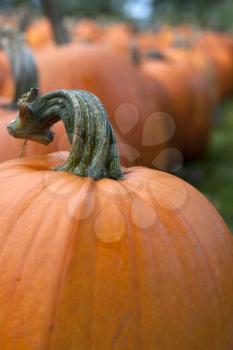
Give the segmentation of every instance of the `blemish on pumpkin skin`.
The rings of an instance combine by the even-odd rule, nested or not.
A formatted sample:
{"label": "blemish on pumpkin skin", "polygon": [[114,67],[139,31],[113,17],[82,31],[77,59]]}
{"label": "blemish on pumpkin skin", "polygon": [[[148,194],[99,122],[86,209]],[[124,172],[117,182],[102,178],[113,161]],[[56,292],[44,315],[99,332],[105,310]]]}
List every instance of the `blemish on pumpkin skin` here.
{"label": "blemish on pumpkin skin", "polygon": [[196,243],[195,243],[194,247],[197,254],[200,254],[201,252],[200,246]]}
{"label": "blemish on pumpkin skin", "polygon": [[128,310],[124,315],[115,333],[115,334],[112,339],[112,348],[113,348],[117,345],[117,341],[118,341],[121,335],[123,330],[125,327],[127,322],[130,318],[130,313]]}
{"label": "blemish on pumpkin skin", "polygon": [[54,329],[54,324],[50,324],[48,328],[50,332],[51,331]]}

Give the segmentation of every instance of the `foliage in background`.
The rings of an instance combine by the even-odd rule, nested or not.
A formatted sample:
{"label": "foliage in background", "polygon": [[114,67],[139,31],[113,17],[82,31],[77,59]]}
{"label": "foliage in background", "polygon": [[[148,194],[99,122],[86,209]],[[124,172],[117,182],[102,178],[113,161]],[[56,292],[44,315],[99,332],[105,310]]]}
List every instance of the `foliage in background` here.
{"label": "foliage in background", "polygon": [[[135,6],[140,3],[143,4],[147,3],[151,4],[151,16],[148,17],[147,24],[151,24],[157,26],[165,22],[166,23],[176,24],[182,22],[187,22],[195,25],[208,27],[216,29],[227,30],[233,30],[233,0],[146,0],[137,0],[133,1],[127,0],[93,0],[89,1],[85,0],[60,0],[55,2],[58,9],[63,15],[66,15],[80,17],[84,16],[88,17],[107,16],[125,17],[128,14],[123,10],[127,7],[125,5],[130,2]],[[1,0],[0,8],[8,9],[18,6],[27,6],[32,7],[36,10],[40,10],[41,0]]]}
{"label": "foliage in background", "polygon": [[195,0],[197,1],[189,0],[152,0],[153,10],[153,18],[154,22],[158,25],[165,22],[166,23],[177,24],[181,22],[187,22],[198,26],[207,27],[214,29],[221,30],[233,30],[233,1],[231,0]]}
{"label": "foliage in background", "polygon": [[[56,6],[61,13],[65,15],[78,16],[88,16],[92,17],[96,16],[100,14],[107,15],[111,15],[118,12],[117,6],[115,1],[101,0],[94,0],[90,1],[80,0],[71,0],[67,1],[61,0],[56,2]],[[33,0],[29,1],[25,0],[2,0],[0,7],[7,9],[13,8],[19,6],[29,6],[35,9],[39,9],[41,6],[41,0]],[[120,0],[120,4],[123,2]]]}

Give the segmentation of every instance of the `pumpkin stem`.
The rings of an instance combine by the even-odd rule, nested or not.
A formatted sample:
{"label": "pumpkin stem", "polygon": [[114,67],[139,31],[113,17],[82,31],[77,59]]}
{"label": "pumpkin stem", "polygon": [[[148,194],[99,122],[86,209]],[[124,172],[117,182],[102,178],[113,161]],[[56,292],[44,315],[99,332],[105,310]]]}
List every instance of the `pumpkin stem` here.
{"label": "pumpkin stem", "polygon": [[[64,165],[55,169],[69,172],[81,176],[88,176],[97,179],[106,177],[114,179],[118,179],[122,177],[122,173],[120,165],[120,160],[112,127],[108,118],[107,113],[100,100],[94,95],[88,92],[79,90],[59,90],[51,92],[41,97],[36,89],[31,89],[31,91],[23,96],[19,101],[19,118],[22,123],[12,123],[8,125],[9,132],[14,136],[29,139],[40,142],[42,135],[48,134],[51,126],[58,121],[62,120],[72,147],[68,158]],[[23,130],[20,130],[20,137],[17,127],[22,128],[20,124],[23,124]],[[34,139],[38,136],[38,140]]]}
{"label": "pumpkin stem", "polygon": [[137,45],[136,41],[132,40],[129,46],[129,54],[131,61],[134,65],[138,65],[141,64],[142,59],[142,55],[139,48],[138,43]]}
{"label": "pumpkin stem", "polygon": [[15,90],[12,102],[8,105],[4,106],[12,109],[16,109],[18,100],[22,95],[24,93],[34,86],[38,86],[38,78],[37,69],[35,61],[34,56],[31,50],[25,43],[23,34],[18,32],[11,28],[7,27],[2,27],[0,30],[0,48],[4,49],[10,60],[12,73],[15,84]]}
{"label": "pumpkin stem", "polygon": [[137,43],[134,41],[132,41],[129,47],[129,54],[131,61],[134,65],[140,65],[143,61],[144,60],[154,60],[169,61],[169,59],[165,54],[164,52],[157,49],[150,49],[146,51],[148,52],[141,52],[139,47]]}
{"label": "pumpkin stem", "polygon": [[158,60],[165,61],[169,61],[169,59],[164,52],[157,49],[150,49],[146,52],[145,57],[150,60],[155,60],[160,61]]}

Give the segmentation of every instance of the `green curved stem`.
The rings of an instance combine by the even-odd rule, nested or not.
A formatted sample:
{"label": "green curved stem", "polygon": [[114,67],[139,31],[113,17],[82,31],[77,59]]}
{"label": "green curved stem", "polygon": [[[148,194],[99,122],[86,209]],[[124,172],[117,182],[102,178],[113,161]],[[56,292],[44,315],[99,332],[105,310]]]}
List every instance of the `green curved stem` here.
{"label": "green curved stem", "polygon": [[[74,90],[60,90],[49,93],[41,97],[37,96],[37,91],[32,89],[30,93],[23,97],[19,102],[19,117],[30,130],[31,133],[43,133],[52,125],[59,120],[63,121],[67,134],[72,146],[69,157],[63,166],[57,168],[56,170],[66,171],[81,176],[88,176],[97,179],[106,177],[114,179],[118,179],[122,177],[119,156],[113,131],[105,109],[99,99],[94,95],[86,91]],[[29,134],[26,138],[30,138]]]}

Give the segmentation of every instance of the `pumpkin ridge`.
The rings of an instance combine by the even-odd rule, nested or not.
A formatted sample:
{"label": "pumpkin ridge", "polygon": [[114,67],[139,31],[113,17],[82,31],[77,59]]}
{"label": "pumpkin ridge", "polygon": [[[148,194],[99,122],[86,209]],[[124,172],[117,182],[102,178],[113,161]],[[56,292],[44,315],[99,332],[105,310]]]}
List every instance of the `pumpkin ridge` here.
{"label": "pumpkin ridge", "polygon": [[[20,215],[21,214],[29,208],[32,203],[31,202],[31,198],[33,197],[29,197],[28,199],[27,197],[28,203],[28,205],[24,207],[22,211],[20,211]],[[13,221],[9,221],[9,225],[8,230],[10,233],[12,230],[12,229],[15,225],[14,221],[12,220]],[[1,255],[3,250],[5,246],[6,243],[7,245],[7,240],[8,239],[4,240],[4,244],[1,244],[0,254],[0,258],[1,260]],[[25,192],[28,196],[31,192],[33,195],[34,191],[34,188],[33,190],[29,189],[31,190],[27,192]],[[39,194],[40,194],[41,188],[39,188],[41,187],[37,188]],[[17,205],[15,206],[18,206],[18,202]],[[22,209],[21,207],[20,209]]]}
{"label": "pumpkin ridge", "polygon": [[[51,322],[52,328],[51,326],[48,332],[48,336],[46,349],[49,350],[53,350],[52,340],[55,327],[53,326],[56,324],[56,320],[58,305],[62,288],[63,284],[64,286],[68,263],[70,259],[72,244],[73,243],[68,241],[67,239],[67,248],[70,246],[69,250],[64,248],[64,252],[63,263],[61,264],[62,268],[59,279],[58,279],[56,291],[56,295],[54,299],[54,308],[53,313],[51,317]],[[75,224],[70,236],[70,241],[72,241],[72,237],[74,236],[74,232],[76,228]]]}
{"label": "pumpkin ridge", "polygon": [[[75,223],[73,226],[72,232],[70,235],[71,239],[67,240],[67,247],[63,249],[65,251],[63,259],[63,263],[61,264],[62,268],[61,274],[57,284],[55,300],[54,301],[53,314],[51,318],[51,325],[53,325],[50,329],[48,333],[47,347],[45,348],[48,350],[53,350],[53,333],[55,330],[56,321],[58,310],[59,300],[61,296],[62,286],[65,284],[66,274],[72,254],[73,248],[72,242],[73,242],[75,236],[75,231],[78,231],[79,223]],[[92,182],[92,180],[89,184],[89,188],[94,186]],[[77,236],[79,232],[76,232]]]}
{"label": "pumpkin ridge", "polygon": [[[220,297],[223,292],[224,291],[220,291],[218,287],[219,285],[216,280],[216,276],[214,273],[213,267],[210,261],[208,251],[205,246],[205,245],[202,244],[192,226],[185,217],[184,215],[179,208],[174,209],[177,211],[185,224],[188,227],[187,232],[190,231],[194,234],[195,240],[197,241],[199,248],[205,253],[201,255],[205,258],[206,262],[205,267],[207,266],[209,272],[211,276],[210,282],[211,281],[213,285],[214,286],[210,289],[214,290],[215,294],[215,303],[217,307],[218,315],[218,320],[220,317],[221,321],[217,323],[219,328],[220,326],[222,331],[223,330],[226,323],[226,321],[223,317],[223,311],[222,313],[223,308],[223,304],[221,301],[221,297]],[[191,189],[197,191],[191,186],[189,186]],[[223,337],[221,342],[219,342],[219,346],[222,343],[223,339]],[[223,334],[223,332],[219,332],[219,334]],[[228,251],[232,252],[232,257],[233,255],[233,251]],[[205,200],[207,199],[203,196]],[[219,259],[221,257],[218,257],[218,261]],[[206,204],[209,206],[209,203]]]}
{"label": "pumpkin ridge", "polygon": [[[35,231],[33,235],[32,236],[29,242],[29,243],[25,249],[26,253],[26,256],[22,256],[20,265],[18,265],[17,269],[16,276],[20,276],[23,275],[24,269],[24,268],[27,264],[27,258],[30,254],[30,252],[36,240],[38,235],[36,234],[40,225],[40,222],[38,218],[36,233]],[[11,302],[8,306],[6,313],[8,315],[12,314],[12,310],[14,310],[15,306],[15,298],[17,301],[17,293],[20,288],[21,288],[20,283],[15,283],[10,291],[8,287],[8,294],[12,293],[11,294]],[[31,201],[31,197],[29,198],[26,197],[28,200],[27,206],[24,206],[23,211],[19,212],[21,214],[27,211],[34,203],[35,202]],[[37,195],[42,195],[40,186],[36,185],[39,187],[36,187],[37,191]],[[14,231],[12,230],[13,225],[12,224],[17,224],[17,222],[12,222],[10,226],[10,232]],[[5,242],[7,242],[2,246],[5,247],[8,243],[9,245],[9,239],[7,240],[6,238]],[[7,316],[6,316],[5,319],[10,321],[11,323],[11,318]],[[8,326],[7,321],[5,325],[6,330]],[[3,250],[1,255],[5,255]],[[21,276],[16,279],[21,279]],[[34,194],[35,192],[35,186],[34,188]],[[19,205],[19,201],[17,205],[18,207]],[[12,238],[12,232],[10,238]],[[35,198],[38,199],[38,197]]]}
{"label": "pumpkin ridge", "polygon": [[[210,289],[216,290],[215,291],[217,297],[216,300],[219,307],[220,314],[221,320],[222,321],[218,323],[221,325],[223,324],[222,311],[221,313],[222,307],[222,306],[220,302],[220,296],[217,282],[216,281],[215,276],[213,272],[213,268],[211,265],[209,258],[208,252],[203,245],[201,245],[200,241],[197,236],[195,232],[190,224],[183,214],[182,214],[180,209],[178,208],[176,208],[176,210],[179,214],[182,220],[182,222],[183,224],[184,222],[187,227],[187,232],[192,232],[194,237],[195,237],[195,240],[200,248],[204,253],[205,254],[202,254],[205,258],[206,261],[205,266],[207,266],[210,274],[212,276],[211,281],[213,283],[213,287],[215,287]],[[185,236],[189,237],[188,235]]]}
{"label": "pumpkin ridge", "polygon": [[[140,284],[138,274],[139,269],[138,268],[138,260],[137,255],[138,255],[136,247],[135,239],[133,239],[134,233],[133,226],[131,222],[129,222],[129,217],[125,217],[126,222],[127,226],[127,241],[128,259],[128,263],[131,267],[130,272],[131,272],[129,276],[133,284],[134,296],[134,300],[133,305],[136,310],[136,312],[134,312],[134,316],[136,313],[137,319],[136,318],[137,326],[137,337],[138,349],[143,349],[143,345],[142,340],[143,339],[142,330],[141,323],[142,325],[141,305],[140,288]],[[119,182],[125,187],[127,192],[127,188],[124,180]],[[132,200],[129,201],[129,205],[131,208],[132,204]],[[134,318],[134,323],[135,321],[135,316]],[[131,196],[131,191],[130,194]]]}

